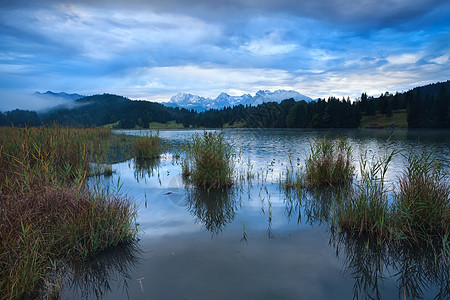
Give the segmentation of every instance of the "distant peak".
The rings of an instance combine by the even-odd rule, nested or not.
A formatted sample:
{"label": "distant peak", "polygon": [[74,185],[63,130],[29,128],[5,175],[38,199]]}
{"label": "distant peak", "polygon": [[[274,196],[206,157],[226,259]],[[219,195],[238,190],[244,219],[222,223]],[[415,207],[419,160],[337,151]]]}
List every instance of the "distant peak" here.
{"label": "distant peak", "polygon": [[63,98],[69,100],[77,100],[86,96],[78,94],[77,93],[69,94],[65,92],[53,92],[49,90],[44,93],[37,91],[33,94],[42,97],[50,97]]}
{"label": "distant peak", "polygon": [[214,99],[186,93],[179,93],[172,97],[168,103],[169,106],[177,106],[190,109],[194,109],[201,111],[211,109],[220,109],[224,107],[232,107],[238,105],[257,105],[266,102],[280,102],[287,99],[293,99],[296,101],[304,100],[308,102],[313,101],[311,98],[292,90],[282,90],[280,89],[273,92],[269,90],[260,90],[253,96],[249,94],[244,94],[240,96],[231,96],[223,91]]}

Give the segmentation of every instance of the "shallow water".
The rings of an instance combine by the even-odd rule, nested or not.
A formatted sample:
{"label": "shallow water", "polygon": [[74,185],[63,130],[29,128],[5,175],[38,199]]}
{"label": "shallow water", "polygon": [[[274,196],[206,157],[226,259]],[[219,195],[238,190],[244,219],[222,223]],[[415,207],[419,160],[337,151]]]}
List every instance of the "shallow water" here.
{"label": "shallow water", "polygon": [[[185,187],[181,177],[181,167],[174,158],[175,151],[168,152],[158,161],[144,165],[131,160],[113,165],[114,176],[100,180],[105,187],[115,188],[119,179],[123,190],[139,207],[137,220],[140,229],[139,240],[135,245],[110,250],[96,258],[73,278],[68,278],[61,298],[151,299],[340,299],[378,297],[385,299],[403,298],[403,293],[421,288],[418,295],[428,299],[440,295],[448,295],[448,265],[436,271],[432,264],[433,256],[427,252],[419,253],[419,257],[401,251],[389,253],[342,237],[329,225],[331,220],[329,194],[306,194],[300,203],[295,195],[287,195],[279,186],[279,180],[283,177],[287,167],[301,168],[309,154],[309,144],[312,139],[326,135],[332,137],[347,136],[352,147],[356,167],[361,154],[374,159],[395,150],[412,148],[416,151],[433,150],[448,173],[450,157],[450,137],[447,131],[369,130],[240,130],[224,130],[226,140],[233,144],[238,155],[235,160],[237,170],[238,184],[228,192],[209,193]],[[192,136],[204,132],[195,130],[163,130],[158,132],[162,139],[173,145],[181,144]],[[405,159],[400,155],[395,155],[386,178],[392,183],[399,176]],[[147,131],[128,131],[127,134],[147,134]],[[406,272],[419,272],[418,279]]]}

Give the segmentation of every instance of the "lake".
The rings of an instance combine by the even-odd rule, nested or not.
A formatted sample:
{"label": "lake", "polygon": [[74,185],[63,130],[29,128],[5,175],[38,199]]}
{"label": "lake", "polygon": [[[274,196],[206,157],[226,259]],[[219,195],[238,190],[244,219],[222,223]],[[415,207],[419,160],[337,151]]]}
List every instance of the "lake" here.
{"label": "lake", "polygon": [[[237,182],[231,190],[220,192],[208,192],[186,187],[181,176],[181,168],[176,149],[194,134],[202,134],[203,130],[162,130],[158,132],[162,140],[174,147],[155,162],[140,163],[131,160],[112,165],[115,174],[107,178],[92,178],[99,184],[114,190],[121,185],[121,192],[129,196],[138,206],[139,242],[109,250],[82,266],[75,268],[72,276],[67,278],[61,298],[148,299],[341,299],[362,298],[403,299],[405,293],[429,299],[436,297],[446,298],[449,294],[449,272],[448,259],[436,266],[434,254],[426,249],[386,249],[379,245],[370,245],[364,241],[345,238],[331,224],[333,191],[305,192],[301,198],[294,192],[288,193],[279,185],[288,168],[302,168],[310,152],[310,141],[326,135],[334,139],[345,135],[352,147],[357,174],[359,157],[364,154],[369,161],[388,154],[393,150],[408,149],[415,151],[432,150],[448,174],[450,158],[450,136],[447,131],[429,130],[383,130],[347,129],[323,130],[230,129],[224,131],[225,139],[233,145],[237,154],[235,160]],[[394,182],[403,170],[405,158],[399,154],[394,157],[386,176],[390,185]],[[150,131],[119,131],[128,134],[148,134]]]}

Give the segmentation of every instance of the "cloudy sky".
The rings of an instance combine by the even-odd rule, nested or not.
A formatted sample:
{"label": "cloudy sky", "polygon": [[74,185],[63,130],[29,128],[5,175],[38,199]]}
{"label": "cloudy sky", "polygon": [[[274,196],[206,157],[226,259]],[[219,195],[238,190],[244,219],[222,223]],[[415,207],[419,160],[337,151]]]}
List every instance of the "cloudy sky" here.
{"label": "cloudy sky", "polygon": [[344,96],[356,98],[364,91],[373,96],[385,92],[405,91],[416,86],[450,79],[450,1],[446,0],[275,0],[78,0],[70,1],[42,0],[36,1],[14,0],[0,0],[0,110],[10,109],[14,105],[23,107],[31,100],[24,96],[37,91],[62,91],[87,95],[105,92],[119,94],[135,99],[166,101],[179,92],[186,92],[214,98],[222,91],[233,95],[252,94],[261,89],[293,89],[311,97]]}

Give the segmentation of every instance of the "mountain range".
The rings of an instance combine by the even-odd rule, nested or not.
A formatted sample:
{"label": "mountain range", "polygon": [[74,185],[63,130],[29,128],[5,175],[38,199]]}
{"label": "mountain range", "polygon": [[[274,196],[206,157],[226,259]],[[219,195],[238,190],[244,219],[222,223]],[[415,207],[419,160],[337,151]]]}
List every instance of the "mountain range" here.
{"label": "mountain range", "polygon": [[292,90],[277,90],[273,92],[266,90],[260,90],[253,96],[249,94],[245,94],[240,96],[231,96],[226,93],[221,93],[214,99],[208,97],[204,97],[187,93],[180,93],[172,97],[169,102],[163,103],[165,105],[171,107],[179,107],[189,109],[193,109],[197,111],[203,111],[211,109],[220,109],[224,107],[231,107],[239,105],[244,105],[255,106],[267,102],[275,102],[279,103],[284,100],[292,98],[296,101],[304,100],[307,102],[314,101],[309,97]]}
{"label": "mountain range", "polygon": [[86,96],[84,96],[79,94],[73,93],[75,94],[70,94],[63,92],[56,93],[51,91],[48,91],[44,93],[39,92],[35,92],[34,95],[39,97],[50,98],[50,97],[57,98],[61,98],[61,99],[74,101],[82,98]]}

